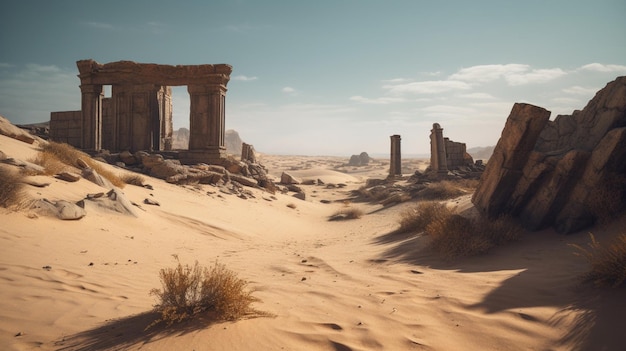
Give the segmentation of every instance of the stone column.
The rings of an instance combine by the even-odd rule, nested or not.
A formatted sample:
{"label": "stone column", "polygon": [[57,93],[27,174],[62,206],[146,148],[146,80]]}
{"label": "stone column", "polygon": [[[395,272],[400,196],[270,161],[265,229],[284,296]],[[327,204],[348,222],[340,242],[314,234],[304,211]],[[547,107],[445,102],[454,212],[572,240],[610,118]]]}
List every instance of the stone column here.
{"label": "stone column", "polygon": [[81,148],[85,150],[89,150],[93,151],[100,150],[102,143],[101,139],[102,129],[102,106],[103,90],[102,85],[90,84],[82,84],[80,87],[82,96],[81,100],[82,122],[82,131]]}
{"label": "stone column", "polygon": [[401,166],[402,168],[401,159],[401,135],[390,135],[391,142],[390,161],[390,165],[389,176],[393,177],[397,175],[402,175]]}
{"label": "stone column", "polygon": [[219,163],[221,159],[226,158],[225,137],[225,101],[226,89],[225,85],[214,84],[210,85],[192,85],[188,86],[188,91],[190,95],[190,132],[189,149],[187,153],[181,156],[186,163],[196,163],[200,162],[209,163]]}
{"label": "stone column", "polygon": [[242,143],[242,148],[241,161],[247,161],[251,163],[256,163],[256,158],[254,148],[252,145],[246,143]]}
{"label": "stone column", "polygon": [[448,171],[446,157],[446,153],[445,144],[443,136],[443,130],[438,123],[434,123],[433,126],[430,137],[431,141],[431,170],[438,173],[447,173]]}

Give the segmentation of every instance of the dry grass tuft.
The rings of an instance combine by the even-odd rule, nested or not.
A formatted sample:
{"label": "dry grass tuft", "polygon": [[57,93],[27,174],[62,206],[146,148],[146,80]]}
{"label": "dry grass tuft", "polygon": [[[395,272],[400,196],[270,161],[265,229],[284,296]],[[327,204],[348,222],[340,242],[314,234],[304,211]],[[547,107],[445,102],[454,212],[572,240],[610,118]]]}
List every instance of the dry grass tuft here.
{"label": "dry grass tuft", "polygon": [[592,233],[590,233],[591,240],[588,244],[589,248],[574,244],[569,244],[578,250],[574,254],[585,258],[591,266],[590,271],[583,275],[583,279],[594,283],[599,286],[606,286],[615,288],[623,285],[626,281],[626,234],[621,234],[612,242],[607,247],[600,244]]}
{"label": "dry grass tuft", "polygon": [[425,230],[428,224],[440,217],[449,217],[453,212],[443,204],[436,202],[424,202],[419,204],[416,208],[406,210],[402,214],[399,231],[403,233],[413,231],[420,232]]}
{"label": "dry grass tuft", "polygon": [[0,167],[0,206],[7,208],[20,208],[24,203],[25,198],[24,189],[24,185],[21,181],[21,176],[4,167]]}
{"label": "dry grass tuft", "polygon": [[155,307],[156,311],[161,313],[161,318],[153,323],[152,325],[164,322],[169,325],[195,317],[205,316],[209,315],[214,320],[236,320],[248,316],[265,315],[249,306],[259,300],[251,295],[252,291],[246,289],[247,282],[238,278],[236,274],[223,265],[216,262],[211,268],[202,267],[197,262],[192,266],[181,264],[177,256],[175,256],[178,264],[175,268],[165,268],[160,270],[160,278],[163,290],[152,289],[150,293],[158,298],[159,302]]}
{"label": "dry grass tuft", "polygon": [[447,259],[482,254],[487,252],[494,247],[519,239],[522,232],[522,228],[510,219],[505,217],[493,220],[482,217],[474,218],[467,218],[455,213],[443,204],[435,202],[428,202],[420,204],[416,209],[408,210],[402,215],[399,232],[423,232],[431,238],[431,247]]}
{"label": "dry grass tuft", "polygon": [[141,187],[145,186],[144,185],[145,179],[141,175],[128,173],[126,174],[125,174],[120,177],[121,179],[124,183]]}
{"label": "dry grass tuft", "polygon": [[335,213],[329,217],[329,221],[344,220],[353,219],[357,219],[361,218],[364,214],[363,210],[362,210],[358,208],[343,208]]}
{"label": "dry grass tuft", "polygon": [[126,183],[118,176],[112,172],[106,169],[100,164],[85,153],[76,149],[69,145],[64,143],[49,142],[42,147],[42,151],[33,162],[45,167],[45,174],[50,175],[56,174],[65,170],[69,167],[80,168],[77,160],[82,159],[87,165],[103,177],[110,181],[114,185],[123,189]]}
{"label": "dry grass tuft", "polygon": [[429,183],[426,188],[422,190],[419,194],[420,198],[432,200],[443,200],[455,198],[459,196],[463,195],[467,193],[467,191],[463,190],[466,186],[454,181],[443,180],[443,181]]}

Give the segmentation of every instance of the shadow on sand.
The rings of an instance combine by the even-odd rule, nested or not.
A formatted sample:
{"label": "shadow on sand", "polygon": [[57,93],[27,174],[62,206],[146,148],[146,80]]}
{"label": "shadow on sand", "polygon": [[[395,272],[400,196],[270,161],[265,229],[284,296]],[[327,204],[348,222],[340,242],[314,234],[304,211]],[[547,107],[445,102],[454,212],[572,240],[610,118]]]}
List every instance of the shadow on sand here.
{"label": "shadow on sand", "polygon": [[54,342],[55,350],[66,351],[111,350],[120,350],[129,348],[136,345],[140,349],[142,345],[171,336],[179,336],[206,328],[213,324],[217,323],[217,321],[208,317],[202,318],[197,318],[168,326],[165,322],[147,328],[152,323],[160,317],[159,313],[151,311],[127,317],[108,321],[101,326],[72,335],[67,336],[60,340]]}
{"label": "shadow on sand", "polygon": [[[374,244],[388,247],[380,259],[399,262],[441,270],[454,270],[460,273],[479,272],[489,272],[505,270],[520,270],[517,274],[505,280],[476,304],[465,306],[469,310],[480,310],[487,314],[514,310],[522,308],[548,306],[560,308],[549,321],[541,321],[553,327],[568,325],[562,337],[553,347],[558,349],[579,350],[626,350],[626,333],[623,327],[623,321],[626,315],[626,289],[601,289],[582,282],[580,277],[589,267],[586,261],[573,254],[574,250],[568,243],[584,245],[590,240],[586,232],[564,236],[549,230],[544,231],[527,233],[522,240],[495,249],[487,255],[460,259],[453,261],[445,261],[429,248],[429,238],[421,233],[401,233],[396,231],[384,234],[374,239]],[[598,239],[607,242],[614,232],[619,233],[620,224],[616,223],[615,228],[604,230],[604,233],[594,233]],[[538,321],[533,317],[520,313],[520,317],[533,322]]]}

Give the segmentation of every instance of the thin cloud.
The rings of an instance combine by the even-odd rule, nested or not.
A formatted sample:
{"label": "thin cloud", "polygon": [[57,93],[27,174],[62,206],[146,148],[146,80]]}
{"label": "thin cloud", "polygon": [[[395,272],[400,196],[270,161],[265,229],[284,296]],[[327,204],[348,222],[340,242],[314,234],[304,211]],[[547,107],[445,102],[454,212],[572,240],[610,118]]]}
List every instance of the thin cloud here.
{"label": "thin cloud", "polygon": [[112,25],[108,23],[93,21],[87,21],[89,22],[84,22],[83,24],[93,28],[98,29],[111,30],[116,28]]}
{"label": "thin cloud", "polygon": [[394,84],[396,84],[408,82],[412,80],[405,78],[393,78],[395,79],[383,80],[382,81],[383,83]]}
{"label": "thin cloud", "polygon": [[460,94],[459,97],[464,98],[470,99],[474,99],[491,100],[496,98],[492,95],[487,93],[470,93],[468,94]]}
{"label": "thin cloud", "polygon": [[253,77],[249,77],[244,75],[239,75],[234,77],[231,79],[238,81],[253,81],[258,79],[258,77],[254,76]]}
{"label": "thin cloud", "polygon": [[435,94],[458,90],[466,90],[471,88],[470,84],[456,80],[442,80],[440,81],[431,81],[413,82],[404,84],[388,85],[383,86],[384,89],[388,90],[388,93],[393,95],[412,94]]}
{"label": "thin cloud", "polygon": [[283,93],[292,94],[296,93],[296,89],[292,88],[294,87],[287,86],[281,89],[283,90],[281,90]]}
{"label": "thin cloud", "polygon": [[383,97],[372,99],[373,98],[368,98],[361,96],[353,96],[349,98],[349,100],[357,102],[367,104],[387,104],[406,101],[405,100],[405,99],[400,98],[388,97]]}
{"label": "thin cloud", "polygon": [[544,83],[551,81],[566,75],[566,72],[559,68],[555,68],[553,69],[539,69],[528,72],[514,73],[509,75],[505,77],[506,81],[512,86],[516,86],[529,84]]}
{"label": "thin cloud", "polygon": [[455,80],[466,81],[484,83],[494,81],[512,74],[518,74],[529,70],[529,66],[522,64],[498,64],[496,65],[479,65],[461,69],[456,73],[451,75],[448,79]]}
{"label": "thin cloud", "polygon": [[562,91],[568,94],[576,95],[591,96],[596,93],[597,89],[591,88],[586,88],[579,86],[573,86],[566,88],[562,89]]}
{"label": "thin cloud", "polygon": [[529,65],[523,64],[499,64],[497,65],[481,65],[464,68],[449,77],[450,80],[457,80],[475,83],[486,83],[495,81],[503,78],[510,86],[515,86],[538,83],[544,83],[553,80],[568,74],[560,68],[542,69],[532,69]]}
{"label": "thin cloud", "polygon": [[608,65],[597,63],[591,63],[580,67],[580,70],[594,71],[599,72],[626,72],[626,66],[622,65],[608,64]]}
{"label": "thin cloud", "polygon": [[0,62],[0,68],[10,68],[15,67],[14,65],[7,63]]}

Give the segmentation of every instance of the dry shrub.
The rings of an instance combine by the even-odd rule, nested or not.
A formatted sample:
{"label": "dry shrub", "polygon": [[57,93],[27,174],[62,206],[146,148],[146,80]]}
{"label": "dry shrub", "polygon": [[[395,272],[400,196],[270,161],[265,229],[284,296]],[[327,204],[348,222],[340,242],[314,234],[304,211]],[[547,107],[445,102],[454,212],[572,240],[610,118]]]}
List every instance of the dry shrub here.
{"label": "dry shrub", "polygon": [[495,247],[519,238],[522,232],[521,227],[508,217],[504,217],[492,220],[483,217],[467,218],[455,213],[443,204],[433,202],[421,203],[417,208],[404,213],[400,222],[399,232],[422,231],[431,238],[431,247],[447,259],[483,254]]}
{"label": "dry shrub", "polygon": [[182,265],[176,255],[177,264],[176,268],[165,268],[160,270],[160,278],[163,290],[152,289],[150,293],[159,299],[159,303],[155,306],[155,310],[161,313],[161,318],[152,324],[164,322],[168,325],[186,320],[196,316],[209,315],[215,320],[236,320],[246,316],[263,314],[249,306],[259,300],[251,295],[252,291],[246,289],[247,282],[237,277],[236,273],[228,269],[222,264],[216,263],[210,268],[200,266],[196,260],[194,266]]}
{"label": "dry shrub", "polygon": [[452,214],[451,210],[445,205],[437,202],[425,202],[420,204],[415,208],[409,209],[402,213],[400,224],[399,232],[424,231],[428,224],[437,218],[442,217],[446,217]]}
{"label": "dry shrub", "polygon": [[591,266],[591,270],[583,275],[583,279],[594,283],[599,286],[618,287],[624,284],[626,280],[626,234],[621,234],[607,246],[601,245],[596,239],[594,235],[590,233],[591,240],[588,244],[588,248],[574,244],[569,244],[578,250],[574,254],[585,258]]}
{"label": "dry shrub", "polygon": [[443,200],[450,199],[466,194],[466,192],[459,185],[452,181],[445,180],[443,181],[429,183],[426,188],[422,190],[419,194],[421,198],[433,200]]}
{"label": "dry shrub", "polygon": [[331,215],[329,219],[331,221],[341,220],[356,219],[357,219],[361,218],[364,214],[363,210],[362,210],[358,208],[344,208]]}
{"label": "dry shrub", "polygon": [[41,165],[46,169],[45,174],[55,174],[64,170],[65,166],[60,165],[68,165],[76,168],[80,168],[78,164],[78,159],[82,160],[91,168],[103,177],[110,181],[114,185],[121,188],[126,184],[119,176],[108,170],[84,152],[80,151],[69,145],[64,143],[49,142],[44,145],[40,154],[34,162]]}
{"label": "dry shrub", "polygon": [[25,195],[24,194],[24,185],[21,181],[20,175],[4,167],[0,167],[0,206],[7,208],[13,208],[20,207],[24,202]]}
{"label": "dry shrub", "polygon": [[132,174],[126,173],[128,174],[125,174],[120,177],[123,182],[127,184],[143,187],[145,179],[140,175],[136,174]]}

